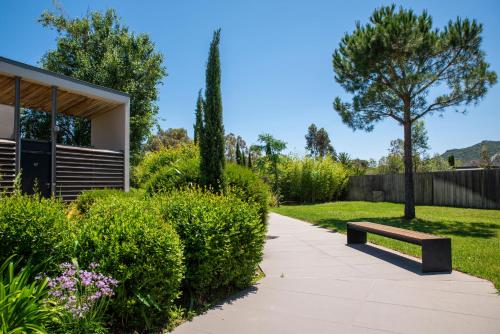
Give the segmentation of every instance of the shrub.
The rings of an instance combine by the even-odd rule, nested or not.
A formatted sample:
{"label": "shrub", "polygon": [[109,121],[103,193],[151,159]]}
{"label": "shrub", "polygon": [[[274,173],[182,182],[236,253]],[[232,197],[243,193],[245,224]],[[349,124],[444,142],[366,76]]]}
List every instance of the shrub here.
{"label": "shrub", "polygon": [[140,187],[147,183],[153,175],[159,171],[159,170],[183,160],[187,160],[196,158],[199,159],[199,150],[197,146],[192,144],[187,144],[174,147],[160,149],[162,150],[147,153],[142,160],[134,169],[132,176],[133,183]]}
{"label": "shrub", "polygon": [[191,296],[191,301],[200,305],[221,293],[226,292],[234,288],[242,288],[249,285],[262,258],[265,235],[265,225],[261,223],[258,207],[244,202],[231,194],[221,196],[195,189],[191,189],[172,193],[167,196],[158,196],[156,200],[164,218],[173,224],[183,243],[186,268],[186,274],[183,286],[186,296]]}
{"label": "shrub", "polygon": [[124,192],[123,190],[115,189],[92,189],[83,191],[73,202],[73,206],[79,213],[83,214],[87,213],[90,208],[99,200],[111,197],[122,197],[120,198],[135,197],[140,198],[144,196],[144,195],[142,190],[131,189],[130,192]]}
{"label": "shrub", "polygon": [[10,256],[0,267],[0,333],[48,333],[45,326],[49,325],[52,319],[56,314],[50,305],[44,301],[47,294],[47,279],[33,280],[33,273],[30,267],[26,267],[17,272],[16,269],[20,263],[15,264]]}
{"label": "shrub", "polygon": [[[140,182],[141,187],[145,189],[147,194],[152,195],[159,193],[167,193],[177,189],[201,185],[200,172],[200,162],[199,153],[196,146],[190,145],[186,145],[179,148],[170,148],[155,152],[148,153],[144,160],[136,169],[137,178]],[[269,190],[267,185],[254,173],[248,168],[232,163],[227,163],[224,173],[225,184],[232,192],[243,200],[248,202],[258,204],[261,221],[265,221],[267,216]]]}
{"label": "shrub", "polygon": [[334,162],[331,158],[315,159],[308,158],[300,159],[296,159],[290,158],[281,167],[280,187],[282,199],[285,201],[310,203],[331,201],[338,198],[346,187],[349,175],[348,169],[340,163]]}
{"label": "shrub", "polygon": [[34,196],[12,195],[12,196],[0,196],[0,261],[4,261],[10,254],[17,254],[22,259],[22,263],[30,262],[42,265],[42,269],[49,270],[56,269],[59,263],[68,259],[70,248],[72,243],[67,228],[66,208],[61,202],[53,199],[45,199]]}
{"label": "shrub", "polygon": [[188,158],[190,159],[179,160],[167,165],[160,169],[150,177],[144,186],[147,194],[152,195],[159,193],[165,193],[177,189],[189,186],[192,186],[200,184],[199,158]]}
{"label": "shrub", "polygon": [[78,227],[78,241],[79,247],[76,254],[80,264],[88,266],[91,262],[96,262],[103,273],[111,276],[120,282],[116,290],[116,297],[111,300],[109,309],[116,326],[123,324],[127,328],[149,328],[168,320],[168,315],[174,301],[179,295],[179,289],[184,270],[180,240],[174,229],[168,224],[161,222],[161,216],[151,206],[149,201],[131,197],[109,197],[97,201],[84,216]]}
{"label": "shrub", "polygon": [[253,172],[249,168],[232,163],[226,164],[225,173],[226,185],[230,187],[235,195],[237,195],[241,200],[256,204],[258,207],[260,216],[262,221],[265,222],[267,218],[269,199],[269,187]]}

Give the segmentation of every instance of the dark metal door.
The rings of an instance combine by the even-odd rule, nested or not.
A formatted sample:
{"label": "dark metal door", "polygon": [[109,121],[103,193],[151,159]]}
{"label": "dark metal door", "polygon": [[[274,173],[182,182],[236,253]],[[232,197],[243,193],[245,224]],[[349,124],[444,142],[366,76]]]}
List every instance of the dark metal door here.
{"label": "dark metal door", "polygon": [[21,158],[22,180],[22,189],[24,193],[32,194],[37,190],[43,197],[50,197],[51,193],[51,189],[50,185],[51,179],[51,141],[39,141],[23,139],[21,143]]}

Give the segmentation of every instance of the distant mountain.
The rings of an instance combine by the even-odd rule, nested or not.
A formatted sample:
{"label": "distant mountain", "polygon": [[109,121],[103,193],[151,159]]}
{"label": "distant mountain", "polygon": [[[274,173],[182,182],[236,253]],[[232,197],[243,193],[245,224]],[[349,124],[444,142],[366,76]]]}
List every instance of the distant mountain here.
{"label": "distant mountain", "polygon": [[455,157],[455,160],[460,160],[463,165],[475,164],[479,160],[481,159],[481,150],[483,146],[487,147],[490,157],[496,156],[500,155],[500,141],[488,141],[486,140],[469,147],[458,149],[451,149],[442,154],[442,157],[446,159],[452,155]]}

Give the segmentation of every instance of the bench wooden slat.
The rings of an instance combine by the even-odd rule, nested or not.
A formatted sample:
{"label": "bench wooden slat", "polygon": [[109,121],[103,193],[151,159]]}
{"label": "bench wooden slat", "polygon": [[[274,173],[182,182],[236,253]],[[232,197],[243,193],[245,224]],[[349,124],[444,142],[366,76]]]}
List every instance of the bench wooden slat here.
{"label": "bench wooden slat", "polygon": [[384,225],[368,222],[349,222],[347,225],[347,244],[363,244],[367,242],[367,233],[372,233],[398,240],[415,244],[422,246],[422,272],[450,272],[452,268],[451,238],[446,237],[441,237],[425,233]]}
{"label": "bench wooden slat", "polygon": [[443,239],[442,237],[436,236],[431,234],[400,228],[368,222],[349,222],[348,224],[350,228],[361,231],[365,231],[371,233],[380,235],[385,236],[399,240],[421,245],[424,240],[428,240]]}

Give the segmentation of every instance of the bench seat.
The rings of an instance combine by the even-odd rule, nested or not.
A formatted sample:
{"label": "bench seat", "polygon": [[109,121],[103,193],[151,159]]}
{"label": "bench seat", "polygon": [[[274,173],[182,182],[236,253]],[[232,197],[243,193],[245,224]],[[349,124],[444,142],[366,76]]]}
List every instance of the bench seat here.
{"label": "bench seat", "polygon": [[347,244],[364,244],[367,240],[366,233],[371,233],[398,240],[422,246],[422,272],[449,272],[452,270],[451,247],[451,239],[446,237],[442,237],[420,232],[379,224],[368,222],[349,222],[347,225]]}

